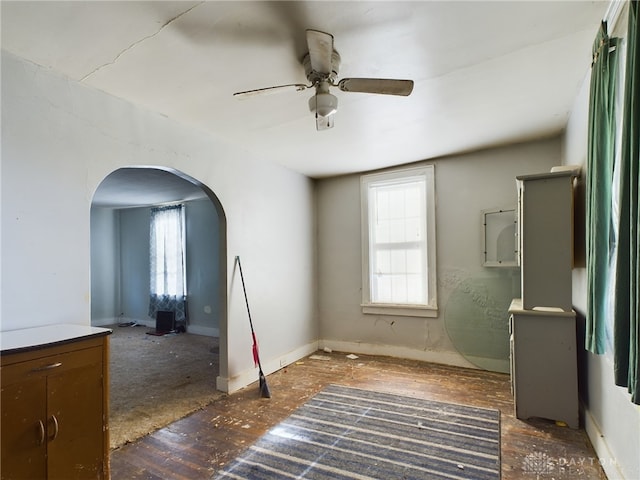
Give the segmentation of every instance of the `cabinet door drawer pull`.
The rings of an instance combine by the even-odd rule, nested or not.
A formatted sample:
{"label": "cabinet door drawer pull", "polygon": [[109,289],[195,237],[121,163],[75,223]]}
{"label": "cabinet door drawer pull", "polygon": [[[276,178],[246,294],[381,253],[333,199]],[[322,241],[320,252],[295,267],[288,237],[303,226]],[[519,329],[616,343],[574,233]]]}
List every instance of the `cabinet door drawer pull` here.
{"label": "cabinet door drawer pull", "polygon": [[53,441],[57,438],[59,431],[59,426],[58,421],[55,415],[51,415],[50,419],[52,422],[54,427],[54,431],[52,436],[51,436],[49,440]]}
{"label": "cabinet door drawer pull", "polygon": [[32,370],[32,372],[36,372],[49,370],[57,368],[61,366],[62,366],[62,362],[58,362],[36,368]]}
{"label": "cabinet door drawer pull", "polygon": [[38,445],[43,445],[45,440],[45,427],[43,422],[40,420],[38,421],[39,425],[39,429],[40,437]]}

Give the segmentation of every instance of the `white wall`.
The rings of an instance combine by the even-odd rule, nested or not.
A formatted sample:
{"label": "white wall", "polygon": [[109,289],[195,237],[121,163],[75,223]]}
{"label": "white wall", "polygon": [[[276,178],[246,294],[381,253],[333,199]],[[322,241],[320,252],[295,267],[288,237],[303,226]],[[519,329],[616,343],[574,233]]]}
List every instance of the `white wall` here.
{"label": "white wall", "polygon": [[[585,409],[585,427],[606,472],[610,479],[640,480],[640,407],[631,403],[625,388],[615,386],[613,375],[613,361],[611,351],[599,356],[584,351],[581,369],[584,373],[585,381],[581,394]],[[588,108],[590,77],[587,77],[575,102],[563,141],[563,163],[583,165],[581,184],[584,185],[587,150]],[[575,311],[584,319],[587,307],[587,270],[581,266],[573,269],[573,302]],[[578,211],[584,213],[584,188],[577,202]],[[575,220],[579,230],[584,236],[584,216]],[[584,238],[579,238],[578,247],[584,246]]]}
{"label": "white wall", "polygon": [[90,206],[94,190],[109,173],[123,166],[142,165],[171,167],[205,184],[218,196],[225,211],[227,224],[228,323],[221,327],[221,388],[233,390],[257,379],[251,353],[251,340],[242,291],[233,263],[235,255],[242,255],[256,330],[260,341],[265,370],[270,371],[317,347],[314,286],[315,261],[313,182],[307,178],[248,154],[239,147],[231,146],[203,132],[188,129],[168,119],[79,84],[2,51],[2,282],[1,330],[62,323],[89,324],[91,304],[90,243]]}
{"label": "white wall", "polygon": [[[560,162],[560,142],[557,138],[548,140],[499,148],[450,157],[430,162],[435,164],[438,291],[439,314],[437,318],[423,318],[361,314],[361,248],[359,175],[353,175],[321,180],[318,184],[318,203],[319,309],[322,344],[335,349],[365,353],[375,353],[472,367],[468,360],[480,361],[482,367],[508,371],[508,306],[511,299],[519,295],[519,269],[491,269],[482,267],[482,233],[481,210],[517,205],[515,175],[545,172]],[[456,318],[480,338],[492,332],[499,337],[502,359],[476,358],[460,355],[449,336],[448,329],[454,311],[463,318]],[[467,312],[459,310],[460,301],[466,305]],[[467,354],[468,343],[461,348]]]}

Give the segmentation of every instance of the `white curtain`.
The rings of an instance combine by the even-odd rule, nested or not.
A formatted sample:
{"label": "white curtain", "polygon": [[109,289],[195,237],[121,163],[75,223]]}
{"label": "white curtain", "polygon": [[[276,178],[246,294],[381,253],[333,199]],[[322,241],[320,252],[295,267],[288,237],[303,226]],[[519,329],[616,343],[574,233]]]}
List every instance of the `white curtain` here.
{"label": "white curtain", "polygon": [[186,320],[186,291],[184,209],[182,205],[164,207],[151,209],[150,234],[150,295],[149,316],[155,318],[157,310],[163,310],[174,311],[178,322]]}

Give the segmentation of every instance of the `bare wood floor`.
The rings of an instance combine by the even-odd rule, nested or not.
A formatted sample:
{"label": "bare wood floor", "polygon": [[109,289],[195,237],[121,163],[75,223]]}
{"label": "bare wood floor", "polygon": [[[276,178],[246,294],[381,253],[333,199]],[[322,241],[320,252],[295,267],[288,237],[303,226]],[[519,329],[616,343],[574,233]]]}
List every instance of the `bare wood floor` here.
{"label": "bare wood floor", "polygon": [[500,409],[501,413],[502,461],[502,479],[570,479],[601,480],[606,478],[599,465],[598,459],[584,431],[558,426],[549,420],[532,420],[525,422],[515,418],[508,375],[383,357],[361,356],[355,360],[348,359],[344,353],[317,353],[327,360],[305,359],[267,377],[267,382],[272,394],[272,399],[260,399],[257,383],[229,396],[225,396],[193,414],[139,440],[111,452],[111,475],[113,480],[159,479],[166,480],[189,480],[208,479],[220,468],[325,386],[332,383],[446,402]]}

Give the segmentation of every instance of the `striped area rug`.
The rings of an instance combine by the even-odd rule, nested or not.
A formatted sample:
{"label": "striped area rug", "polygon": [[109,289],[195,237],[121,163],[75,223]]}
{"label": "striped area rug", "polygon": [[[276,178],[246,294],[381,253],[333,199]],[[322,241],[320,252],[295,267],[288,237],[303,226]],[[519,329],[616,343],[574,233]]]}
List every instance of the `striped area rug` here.
{"label": "striped area rug", "polygon": [[453,479],[492,480],[500,478],[500,412],[495,410],[443,403],[334,385],[331,385],[307,402],[286,419],[268,432],[246,451],[216,475],[214,479],[285,479],[289,478],[322,479],[394,480],[409,479]]}

